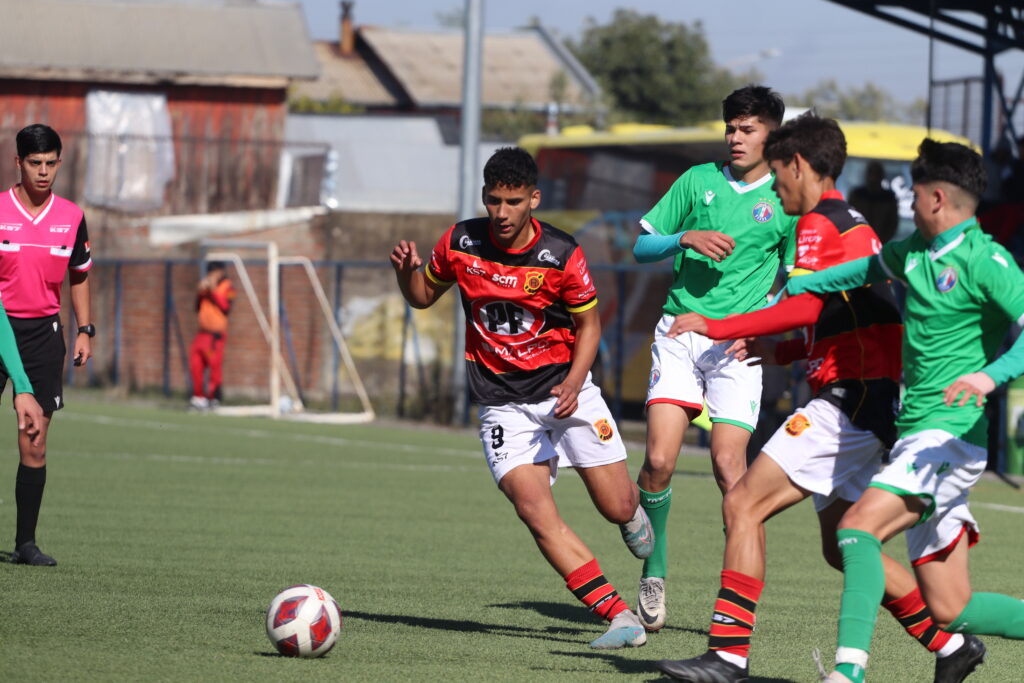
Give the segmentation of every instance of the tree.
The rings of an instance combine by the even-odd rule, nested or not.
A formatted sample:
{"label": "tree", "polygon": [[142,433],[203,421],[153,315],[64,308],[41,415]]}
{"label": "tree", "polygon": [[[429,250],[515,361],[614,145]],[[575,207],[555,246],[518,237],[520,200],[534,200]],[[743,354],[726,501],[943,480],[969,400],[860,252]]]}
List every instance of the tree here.
{"label": "tree", "polygon": [[[579,41],[568,40],[567,45],[577,58],[595,77],[609,95],[613,106],[612,118],[678,125],[719,118],[721,114],[721,101],[726,94],[747,80],[713,64],[701,22],[691,24],[664,22],[654,15],[643,15],[633,10],[617,9],[608,25],[598,25],[589,18]],[[757,78],[755,72],[746,75]]]}
{"label": "tree", "polygon": [[786,97],[787,104],[792,107],[813,107],[819,115],[846,120],[875,121],[899,121],[913,123],[920,125],[923,121],[924,103],[918,100],[909,104],[900,103],[887,90],[869,82],[860,87],[841,87],[833,78],[821,81],[801,95]]}

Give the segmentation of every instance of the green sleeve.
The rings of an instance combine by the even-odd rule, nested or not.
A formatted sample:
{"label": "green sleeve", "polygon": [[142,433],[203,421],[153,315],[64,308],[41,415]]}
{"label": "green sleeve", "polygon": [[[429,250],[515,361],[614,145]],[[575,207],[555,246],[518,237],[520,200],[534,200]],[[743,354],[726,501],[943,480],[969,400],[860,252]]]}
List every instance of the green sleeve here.
{"label": "green sleeve", "polygon": [[677,233],[681,230],[684,221],[689,215],[693,207],[691,188],[692,169],[681,175],[655,206],[642,217],[641,222],[647,226],[657,234],[670,235]]}
{"label": "green sleeve", "polygon": [[[987,258],[978,259],[974,275],[987,299],[996,305],[1011,321],[1015,321],[1019,325],[1024,323],[1024,276],[1011,255],[1000,245],[992,244]],[[1024,374],[1024,334],[1021,334],[1009,350],[984,368],[981,371],[990,376],[998,385]]]}
{"label": "green sleeve", "polygon": [[34,393],[30,382],[25,372],[11,325],[5,310],[0,302],[0,360],[13,383],[15,393]]}
{"label": "green sleeve", "polygon": [[788,279],[786,288],[791,296],[807,292],[822,294],[850,289],[870,283],[885,280],[889,277],[879,262],[878,256],[874,255],[843,263],[836,266],[812,273],[792,276]]}

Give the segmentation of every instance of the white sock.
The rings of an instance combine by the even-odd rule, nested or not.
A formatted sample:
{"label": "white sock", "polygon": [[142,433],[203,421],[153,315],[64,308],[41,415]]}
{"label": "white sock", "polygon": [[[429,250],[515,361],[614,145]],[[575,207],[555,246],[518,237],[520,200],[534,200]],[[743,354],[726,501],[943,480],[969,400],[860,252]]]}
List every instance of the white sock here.
{"label": "white sock", "polygon": [[955,652],[964,644],[965,640],[961,634],[953,634],[946,644],[936,652],[936,657],[943,658],[953,654]]}
{"label": "white sock", "polygon": [[622,526],[630,533],[637,533],[643,526],[645,515],[645,513],[642,506],[638,505],[632,518]]}
{"label": "white sock", "polygon": [[713,650],[720,658],[741,668],[745,668],[747,665],[748,658],[736,654],[718,650]]}

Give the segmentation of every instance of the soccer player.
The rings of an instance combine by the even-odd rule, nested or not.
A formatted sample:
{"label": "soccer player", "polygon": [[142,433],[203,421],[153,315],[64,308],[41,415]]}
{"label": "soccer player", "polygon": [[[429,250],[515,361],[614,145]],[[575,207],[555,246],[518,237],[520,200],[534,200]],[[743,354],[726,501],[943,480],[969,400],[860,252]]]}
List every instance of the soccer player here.
{"label": "soccer player", "polygon": [[[885,584],[881,544],[905,530],[909,556],[924,599],[941,629],[953,633],[987,634],[1024,639],[1024,601],[1004,595],[972,591],[968,570],[968,548],[978,541],[979,529],[966,503],[969,490],[982,474],[987,463],[984,399],[996,386],[1024,372],[1024,336],[998,359],[994,357],[1012,322],[1024,322],[1024,276],[1008,252],[982,232],[973,214],[987,185],[981,157],[966,146],[925,139],[911,168],[916,232],[905,240],[887,243],[879,254],[790,280],[786,288],[793,294],[839,291],[886,279],[901,279],[908,287],[902,352],[906,390],[896,424],[899,434],[888,465],[873,478],[868,489],[842,517],[837,535],[844,571],[835,670],[827,680],[840,683],[863,682],[876,612]],[[974,664],[981,662],[985,651],[978,648]]]}
{"label": "soccer player", "polygon": [[454,284],[460,289],[466,320],[466,364],[472,398],[480,405],[480,437],[493,478],[530,531],[543,556],[565,580],[567,588],[592,611],[611,622],[607,632],[590,645],[602,650],[644,645],[647,632],[603,574],[593,554],[561,518],[551,492],[560,459],[576,468],[598,510],[610,521],[620,524],[624,539],[636,557],[646,557],[654,544],[650,523],[639,504],[637,486],[629,479],[624,446],[609,410],[589,373],[599,345],[600,329],[596,292],[583,252],[571,236],[531,216],[540,201],[536,163],[525,150],[510,147],[497,150],[484,167],[483,199],[488,216],[455,223],[436,244],[425,272],[414,242],[400,241],[390,256],[403,296],[414,308],[428,308]]}
{"label": "soccer player", "polygon": [[[835,569],[843,569],[835,538],[837,523],[878,471],[882,452],[893,445],[901,366],[898,349],[902,330],[898,308],[887,283],[823,295],[801,294],[770,308],[718,321],[691,312],[678,317],[667,334],[673,338],[693,331],[717,339],[741,339],[729,350],[744,359],[751,350],[744,338],[804,327],[804,338],[763,344],[762,357],[782,363],[808,358],[808,379],[814,399],[791,415],[724,499],[726,542],[721,584],[709,631],[708,652],[691,660],[657,662],[658,669],[676,679],[693,682],[746,680],[755,613],[765,578],[764,522],[771,517],[812,495],[818,515],[825,558]],[[875,233],[834,187],[846,159],[846,141],[836,121],[808,113],[788,122],[768,136],[764,152],[775,176],[775,186],[787,214],[801,216],[796,229],[797,257],[791,278],[875,253],[881,248]],[[885,606],[927,649],[937,654],[935,681],[960,681],[972,668],[981,641],[940,631],[934,623],[910,572],[884,554]]]}
{"label": "soccer player", "polygon": [[[39,549],[36,540],[36,529],[46,478],[46,439],[52,414],[63,407],[62,378],[66,348],[59,314],[61,289],[65,273],[69,273],[71,302],[78,325],[72,360],[79,367],[91,357],[91,338],[96,334],[91,319],[88,273],[92,263],[85,219],[81,208],[51,191],[61,164],[61,139],[51,127],[34,123],[16,134],[17,162],[21,180],[0,197],[0,221],[4,228],[0,254],[0,297],[8,313],[27,376],[43,411],[39,435],[34,439],[19,429],[18,442],[20,457],[15,489],[17,513],[14,562],[38,566],[54,566],[57,562]],[[22,391],[10,367],[0,373],[0,390],[10,375],[15,381],[15,392]]]}
{"label": "soccer player", "polygon": [[[200,411],[216,407],[221,399],[222,371],[228,324],[228,316],[236,292],[227,274],[226,263],[219,261],[212,261],[207,264],[207,274],[200,282],[197,289],[196,306],[198,318],[198,330],[193,340],[190,351],[190,368],[193,386],[193,394],[190,400],[191,407]],[[204,391],[204,374],[209,367],[209,382]]]}
{"label": "soccer player", "polygon": [[724,495],[746,470],[746,448],[758,416],[761,396],[761,368],[734,361],[709,339],[697,333],[673,339],[666,334],[676,315],[694,311],[714,318],[761,309],[792,239],[796,219],[785,216],[771,187],[772,175],[763,156],[764,139],[783,122],[784,103],[778,94],[763,86],[748,86],[732,92],[722,103],[730,161],[695,166],[684,173],[641,221],[642,231],[633,249],[637,262],[648,263],[671,257],[674,261],[674,277],[652,345],[652,366],[647,397],[647,439],[645,459],[638,477],[641,502],[652,521],[656,548],[644,564],[639,589],[638,612],[649,632],[661,629],[666,621],[665,586],[667,555],[666,527],[672,498],[671,479],[688,424],[700,413],[706,400],[711,423],[711,455],[716,482]]}

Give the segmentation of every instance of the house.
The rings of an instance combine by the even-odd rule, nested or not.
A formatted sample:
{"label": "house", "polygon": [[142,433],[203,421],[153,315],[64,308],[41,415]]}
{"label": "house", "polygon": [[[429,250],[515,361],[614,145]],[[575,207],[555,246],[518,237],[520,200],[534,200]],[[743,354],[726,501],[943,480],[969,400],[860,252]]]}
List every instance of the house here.
{"label": "house", "polygon": [[[62,135],[65,147],[63,170],[56,187],[57,192],[96,209],[126,214],[211,212],[270,208],[277,201],[279,160],[284,140],[288,85],[294,80],[317,78],[319,70],[299,5],[274,2],[227,0],[201,2],[106,0],[35,0],[6,7],[0,26],[0,159],[15,157],[14,134],[23,126],[37,122],[48,123]],[[14,164],[0,166],[0,185],[16,182]]]}

